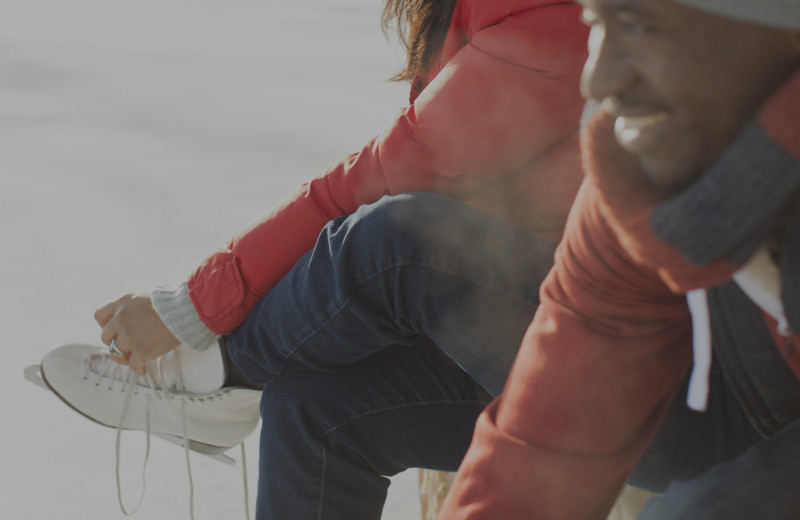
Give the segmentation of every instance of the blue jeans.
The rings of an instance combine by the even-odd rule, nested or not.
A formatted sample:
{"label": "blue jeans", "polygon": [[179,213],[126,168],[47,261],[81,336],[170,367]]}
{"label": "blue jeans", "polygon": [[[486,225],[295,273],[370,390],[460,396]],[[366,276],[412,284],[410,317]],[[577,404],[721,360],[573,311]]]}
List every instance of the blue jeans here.
{"label": "blue jeans", "polygon": [[388,484],[386,477],[413,466],[456,471],[469,445],[475,420],[492,395],[500,393],[523,336],[537,308],[539,286],[552,264],[554,247],[513,226],[459,202],[429,193],[387,197],[325,227],[316,244],[262,300],[245,323],[229,337],[229,354],[242,373],[253,382],[264,384],[257,517],[266,518],[367,520],[380,518]]}
{"label": "blue jeans", "polygon": [[768,439],[761,440],[742,455],[726,463],[718,465],[702,475],[690,480],[672,482],[663,497],[650,500],[638,520],[748,520],[753,519],[776,520],[795,520],[800,518],[800,419]]}
{"label": "blue jeans", "polygon": [[733,391],[728,384],[714,354],[709,377],[709,394],[707,410],[703,412],[693,411],[686,405],[689,377],[686,378],[669,408],[659,431],[629,477],[628,483],[651,492],[664,493],[672,481],[692,479],[701,475],[712,467],[736,458],[762,438],[750,422]]}
{"label": "blue jeans", "polygon": [[[552,263],[554,247],[506,223],[456,201],[429,193],[387,197],[325,227],[316,244],[256,307],[246,322],[228,338],[229,357],[250,381],[264,384],[257,518],[330,519],[364,520],[380,518],[388,484],[386,477],[413,466],[456,471],[470,443],[475,420],[489,400],[502,389],[523,336],[538,306],[538,289]],[[712,374],[710,414],[698,414],[685,408],[685,388],[671,407],[661,432],[632,475],[631,484],[661,492],[673,478],[692,477],[741,453],[757,439],[716,367]]]}

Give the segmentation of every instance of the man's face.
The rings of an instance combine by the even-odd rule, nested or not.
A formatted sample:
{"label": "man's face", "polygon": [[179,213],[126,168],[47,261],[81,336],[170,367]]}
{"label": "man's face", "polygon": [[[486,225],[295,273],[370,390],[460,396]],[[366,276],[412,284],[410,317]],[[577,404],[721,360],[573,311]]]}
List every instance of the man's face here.
{"label": "man's face", "polygon": [[589,57],[583,71],[582,88],[585,97],[602,101],[616,118],[615,137],[621,147],[636,156],[649,178],[667,193],[675,193],[693,181],[714,162],[754,115],[765,100],[800,64],[800,33],[775,29],[739,22],[697,10],[666,0],[579,0],[584,8],[584,19],[591,27],[589,42]]}

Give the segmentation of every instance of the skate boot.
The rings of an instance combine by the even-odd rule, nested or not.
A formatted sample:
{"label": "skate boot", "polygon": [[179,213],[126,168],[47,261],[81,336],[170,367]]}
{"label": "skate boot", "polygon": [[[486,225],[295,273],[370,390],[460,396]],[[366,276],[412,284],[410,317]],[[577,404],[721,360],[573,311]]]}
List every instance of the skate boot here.
{"label": "skate boot", "polygon": [[[184,447],[191,485],[191,470],[188,451],[193,450],[229,464],[234,464],[234,460],[222,452],[241,443],[255,429],[259,421],[261,391],[250,387],[223,387],[227,368],[218,343],[203,352],[192,350],[183,345],[147,364],[147,373],[139,376],[129,368],[114,361],[107,348],[81,344],[65,344],[55,348],[45,355],[40,365],[31,365],[24,370],[26,378],[54,393],[70,407],[93,421],[117,430],[117,481],[119,486],[119,465],[120,433],[125,430],[146,431],[148,440],[153,435]],[[120,490],[120,507],[128,515],[122,500]]]}

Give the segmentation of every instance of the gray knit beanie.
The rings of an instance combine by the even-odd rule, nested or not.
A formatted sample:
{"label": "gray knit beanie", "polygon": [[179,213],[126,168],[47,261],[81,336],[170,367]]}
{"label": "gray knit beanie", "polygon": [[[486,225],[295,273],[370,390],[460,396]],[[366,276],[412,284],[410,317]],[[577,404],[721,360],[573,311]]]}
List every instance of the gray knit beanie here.
{"label": "gray knit beanie", "polygon": [[739,20],[786,29],[800,29],[800,0],[674,0],[674,1],[702,10],[711,12]]}

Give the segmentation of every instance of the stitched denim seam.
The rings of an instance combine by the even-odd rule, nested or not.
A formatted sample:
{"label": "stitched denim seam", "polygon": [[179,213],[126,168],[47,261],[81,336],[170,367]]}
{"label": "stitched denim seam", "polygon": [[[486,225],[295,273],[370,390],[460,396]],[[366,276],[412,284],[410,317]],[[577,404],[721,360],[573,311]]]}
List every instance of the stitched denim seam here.
{"label": "stitched denim seam", "polygon": [[322,517],[324,497],[325,485],[326,474],[327,466],[327,455],[325,445],[326,444],[322,443],[322,469],[320,483],[320,489],[317,519],[320,520]]}

